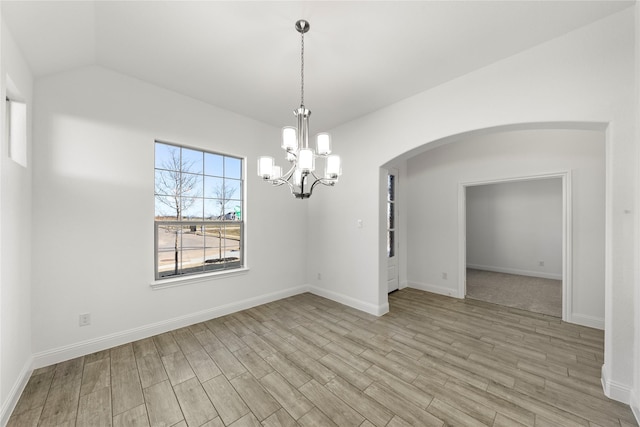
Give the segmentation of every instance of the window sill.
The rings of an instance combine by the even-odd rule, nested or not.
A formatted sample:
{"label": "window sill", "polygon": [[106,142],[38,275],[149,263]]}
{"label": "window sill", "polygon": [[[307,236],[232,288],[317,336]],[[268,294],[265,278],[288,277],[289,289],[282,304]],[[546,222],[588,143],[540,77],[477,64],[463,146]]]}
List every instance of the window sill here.
{"label": "window sill", "polygon": [[152,290],[156,290],[198,283],[246,274],[249,270],[249,268],[244,267],[242,268],[220,272],[215,272],[202,274],[191,276],[186,276],[153,281],[150,285]]}

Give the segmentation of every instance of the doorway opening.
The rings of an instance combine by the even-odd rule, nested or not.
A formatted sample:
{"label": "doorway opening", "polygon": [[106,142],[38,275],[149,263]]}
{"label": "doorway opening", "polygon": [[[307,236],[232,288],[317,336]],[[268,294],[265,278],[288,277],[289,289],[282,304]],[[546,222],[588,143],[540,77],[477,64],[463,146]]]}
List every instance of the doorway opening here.
{"label": "doorway opening", "polygon": [[459,295],[470,298],[554,316],[566,319],[566,313],[570,313],[571,277],[571,235],[570,171],[538,176],[518,177],[480,182],[462,183],[459,193],[459,227],[461,242]]}
{"label": "doorway opening", "polygon": [[562,180],[558,178],[544,178],[512,181],[466,187],[466,298],[473,299],[562,318]]}

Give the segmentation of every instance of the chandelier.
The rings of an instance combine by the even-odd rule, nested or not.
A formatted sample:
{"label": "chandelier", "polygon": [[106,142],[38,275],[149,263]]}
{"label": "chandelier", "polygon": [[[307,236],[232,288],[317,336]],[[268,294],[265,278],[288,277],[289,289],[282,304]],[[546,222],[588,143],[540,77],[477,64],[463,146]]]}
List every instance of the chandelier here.
{"label": "chandelier", "polygon": [[[292,111],[297,118],[297,127],[286,126],[282,128],[282,148],[286,154],[286,159],[290,164],[289,170],[285,174],[280,166],[275,165],[274,158],[269,156],[261,156],[258,160],[258,175],[264,180],[275,186],[287,185],[296,198],[305,199],[310,197],[315,187],[319,184],[333,186],[341,174],[341,162],[339,156],[331,154],[331,137],[329,133],[317,133],[316,138],[316,149],[309,148],[309,118],[312,112],[304,106],[304,34],[310,30],[310,24],[304,20],[298,20],[295,25],[296,30],[301,34],[301,98],[300,107]],[[316,173],[316,159],[324,159],[324,170],[322,175]]]}

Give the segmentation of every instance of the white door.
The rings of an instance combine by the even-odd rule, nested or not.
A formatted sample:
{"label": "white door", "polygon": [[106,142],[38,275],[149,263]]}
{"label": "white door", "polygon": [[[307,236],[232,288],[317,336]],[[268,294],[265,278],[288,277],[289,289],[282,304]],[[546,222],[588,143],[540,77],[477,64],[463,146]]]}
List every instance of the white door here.
{"label": "white door", "polygon": [[398,178],[397,179],[398,171],[394,169],[389,169],[387,177],[387,216],[386,220],[387,236],[387,258],[388,280],[388,293],[399,289],[398,252],[398,235],[397,231],[398,227],[397,220],[398,222],[396,202]]}

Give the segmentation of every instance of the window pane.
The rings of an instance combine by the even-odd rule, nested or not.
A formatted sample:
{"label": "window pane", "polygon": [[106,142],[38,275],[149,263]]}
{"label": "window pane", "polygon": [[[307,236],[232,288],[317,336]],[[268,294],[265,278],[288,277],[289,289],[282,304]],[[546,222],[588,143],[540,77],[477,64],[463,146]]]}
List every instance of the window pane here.
{"label": "window pane", "polygon": [[234,199],[238,200],[242,199],[242,195],[241,182],[240,180],[230,179],[224,179],[224,196],[223,198],[227,200]]}
{"label": "window pane", "polygon": [[225,253],[225,260],[226,268],[238,268],[242,266],[241,253],[241,225],[237,224],[227,224],[225,227],[224,241]]}
{"label": "window pane", "polygon": [[162,225],[157,227],[156,237],[157,241],[157,261],[158,275],[161,277],[167,277],[182,274],[182,258],[181,254],[182,240],[182,227],[171,225]]}
{"label": "window pane", "polygon": [[394,201],[395,199],[395,176],[390,174],[389,176],[388,174],[388,200],[390,201]]}
{"label": "window pane", "polygon": [[204,215],[205,219],[210,220],[217,220],[221,213],[221,200],[217,199],[204,199]]}
{"label": "window pane", "polygon": [[191,197],[203,197],[204,193],[203,180],[203,175],[198,175],[186,173],[182,173],[180,176],[180,183],[181,189],[180,194],[184,197],[190,198]]}
{"label": "window pane", "polygon": [[27,167],[27,105],[23,102],[14,101],[7,98],[7,112],[9,116],[7,123],[9,138],[9,152],[10,158],[23,167]]}
{"label": "window pane", "polygon": [[204,164],[205,168],[204,173],[207,175],[220,177],[224,176],[224,169],[223,171],[224,164],[223,162],[224,156],[210,153],[204,153]]}
{"label": "window pane", "polygon": [[242,221],[242,202],[239,200],[231,200],[226,203],[228,213],[229,212],[233,212],[233,217],[228,219],[228,220],[237,221]]}
{"label": "window pane", "polygon": [[387,253],[389,258],[394,256],[395,254],[395,246],[394,242],[395,238],[395,232],[393,231],[388,231],[387,234]]}
{"label": "window pane", "polygon": [[202,226],[198,225],[185,225],[181,227],[182,233],[182,274],[191,274],[203,271],[204,263],[204,237],[202,231]]}
{"label": "window pane", "polygon": [[242,163],[241,159],[230,157],[224,157],[224,168],[225,166],[224,173],[225,177],[229,178],[242,179],[242,172],[241,167]]}
{"label": "window pane", "polygon": [[182,219],[189,220],[203,220],[203,199],[199,198],[192,198],[190,199],[182,199],[187,201],[188,203],[185,204],[185,208],[183,211],[183,215]]}
{"label": "window pane", "polygon": [[224,178],[204,176],[204,183],[206,190],[205,197],[212,198],[223,198],[224,188]]}
{"label": "window pane", "polygon": [[223,220],[225,212],[225,205],[223,199],[206,199],[205,203],[209,210],[205,212],[208,217],[211,214],[213,220]]}
{"label": "window pane", "polygon": [[162,195],[173,195],[178,194],[178,190],[180,183],[180,171],[155,170],[155,194]]}
{"label": "window pane", "polygon": [[165,219],[176,219],[181,206],[180,190],[181,180],[181,175],[179,171],[159,170],[155,170],[155,217],[165,217]]}
{"label": "window pane", "polygon": [[182,171],[192,173],[199,174],[203,174],[203,157],[204,153],[202,151],[198,151],[185,148],[182,148]]}
{"label": "window pane", "polygon": [[155,147],[155,168],[166,169],[179,170],[180,148],[175,146],[156,142]]}
{"label": "window pane", "polygon": [[220,224],[221,225],[206,225],[204,229],[206,253],[205,258],[205,270],[209,271],[223,269],[224,267],[224,247],[223,243],[224,225]]}
{"label": "window pane", "polygon": [[221,215],[218,219],[227,221],[231,221],[235,220],[235,205],[232,201],[224,200],[218,200],[221,210]]}
{"label": "window pane", "polygon": [[156,220],[177,220],[177,211],[175,206],[177,202],[175,197],[167,196],[156,196],[155,201],[155,214]]}

